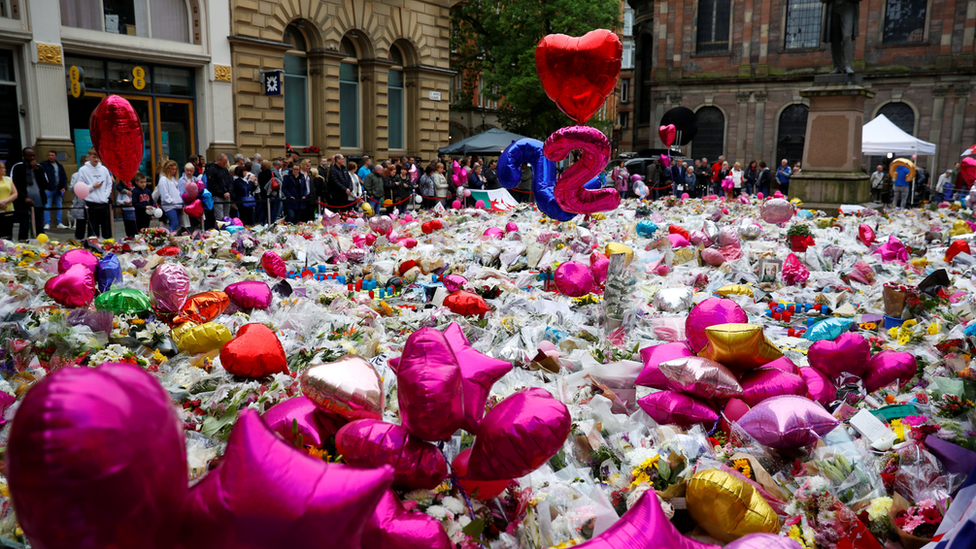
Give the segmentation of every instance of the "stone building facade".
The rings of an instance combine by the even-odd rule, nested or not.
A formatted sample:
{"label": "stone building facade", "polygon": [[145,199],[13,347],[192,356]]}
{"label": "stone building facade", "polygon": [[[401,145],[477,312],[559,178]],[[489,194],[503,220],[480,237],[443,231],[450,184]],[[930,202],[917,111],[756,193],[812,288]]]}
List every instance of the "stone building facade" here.
{"label": "stone building facade", "polygon": [[[798,92],[812,85],[814,75],[833,69],[828,46],[820,42],[823,6],[819,0],[629,0],[635,13],[636,71],[636,123],[632,131],[636,147],[661,147],[656,128],[665,111],[681,105],[698,113],[699,134],[685,150],[689,156],[715,158],[719,153],[737,161],[789,159],[791,163],[801,160],[807,105]],[[972,90],[976,76],[974,34],[976,27],[976,2],[968,0],[864,0],[859,3],[860,15],[853,68],[864,77],[864,86],[877,94],[865,105],[865,122],[882,113],[906,132],[937,145],[937,155],[918,159],[931,170],[940,171],[958,160],[960,153],[976,141],[976,107]],[[864,167],[872,160],[863,158]]]}
{"label": "stone building facade", "polygon": [[[284,154],[286,144],[300,152],[303,148],[318,147],[320,154],[370,155],[383,158],[393,155],[411,155],[427,159],[435,157],[437,148],[448,144],[449,90],[452,73],[449,67],[449,0],[231,0],[230,42],[235,118],[235,142],[243,152],[259,151],[265,158]],[[282,91],[269,95],[267,76],[278,74]]]}

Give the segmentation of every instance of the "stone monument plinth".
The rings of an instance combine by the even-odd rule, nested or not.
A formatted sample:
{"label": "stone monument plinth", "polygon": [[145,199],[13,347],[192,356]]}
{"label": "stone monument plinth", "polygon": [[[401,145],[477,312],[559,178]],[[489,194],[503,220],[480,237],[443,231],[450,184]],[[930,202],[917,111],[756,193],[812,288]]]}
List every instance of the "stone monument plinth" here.
{"label": "stone monument plinth", "polygon": [[801,173],[794,175],[790,183],[790,196],[802,200],[806,208],[834,210],[843,204],[862,204],[870,199],[870,177],[861,171],[863,112],[866,100],[874,97],[875,93],[862,87],[858,75],[832,74],[816,77],[814,86],[801,91],[800,95],[810,101]]}

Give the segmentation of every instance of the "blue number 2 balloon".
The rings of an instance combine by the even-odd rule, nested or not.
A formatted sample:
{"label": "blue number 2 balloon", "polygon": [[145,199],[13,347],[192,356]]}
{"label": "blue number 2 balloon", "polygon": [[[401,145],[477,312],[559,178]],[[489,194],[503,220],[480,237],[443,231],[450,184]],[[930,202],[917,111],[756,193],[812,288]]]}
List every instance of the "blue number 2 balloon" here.
{"label": "blue number 2 balloon", "polygon": [[557,205],[554,195],[554,191],[557,173],[555,163],[545,158],[543,154],[543,143],[539,140],[524,138],[514,142],[504,150],[499,158],[497,175],[500,184],[507,189],[515,189],[519,184],[521,179],[522,165],[526,163],[531,164],[533,171],[533,191],[538,208],[546,215],[559,221],[569,221],[577,215],[567,212]]}

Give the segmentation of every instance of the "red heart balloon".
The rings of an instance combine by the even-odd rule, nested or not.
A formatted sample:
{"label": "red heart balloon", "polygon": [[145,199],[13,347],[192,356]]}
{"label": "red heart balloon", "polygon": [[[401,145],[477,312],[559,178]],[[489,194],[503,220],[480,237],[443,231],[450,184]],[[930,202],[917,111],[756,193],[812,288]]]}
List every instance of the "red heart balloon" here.
{"label": "red heart balloon", "polygon": [[258,378],[277,373],[288,371],[286,355],[276,334],[263,324],[251,323],[243,326],[238,332],[236,337],[224,345],[220,353],[221,363],[225,369],[232,374],[237,376]]}
{"label": "red heart balloon", "polygon": [[449,295],[443,300],[443,305],[456,314],[460,314],[466,316],[481,315],[490,311],[489,307],[483,298],[477,294],[462,290]]}
{"label": "red heart balloon", "polygon": [[196,199],[189,205],[185,206],[184,211],[190,216],[196,218],[202,218],[204,214],[204,208],[203,204],[200,199]]}
{"label": "red heart balloon", "polygon": [[130,102],[118,95],[109,95],[103,99],[92,113],[89,120],[90,138],[102,162],[121,181],[130,181],[138,171],[144,155],[143,127]]}
{"label": "red heart balloon", "polygon": [[179,247],[173,246],[167,246],[155,251],[156,255],[165,256],[174,256],[179,255],[180,251]]}
{"label": "red heart balloon", "polygon": [[548,35],[541,40],[536,49],[536,67],[544,90],[563,112],[580,125],[585,124],[602,105],[615,88],[621,67],[622,45],[618,37],[609,30],[599,29],[590,32],[579,38],[560,34]]}
{"label": "red heart balloon", "polygon": [[94,298],[95,288],[95,277],[91,270],[84,264],[78,263],[68,268],[63,274],[56,275],[47,281],[44,287],[46,294],[59,304],[65,307],[87,307]]}
{"label": "red heart balloon", "polygon": [[951,243],[945,254],[945,262],[951,262],[954,257],[961,253],[972,254],[969,244],[964,240],[956,240]]}
{"label": "red heart balloon", "polygon": [[432,229],[435,230],[439,230],[443,228],[443,224],[441,220],[439,219],[434,219],[429,222]]}
{"label": "red heart balloon", "polygon": [[865,224],[860,224],[858,230],[858,238],[865,246],[869,246],[876,241],[876,237],[875,232],[870,226]]}
{"label": "red heart balloon", "polygon": [[470,456],[472,449],[468,448],[458,454],[452,463],[452,469],[458,478],[458,483],[467,495],[480,500],[490,500],[496,497],[506,490],[511,481],[510,480],[490,481],[475,481],[467,478]]}
{"label": "red heart balloon", "polygon": [[676,128],[673,123],[667,125],[663,125],[659,127],[659,135],[663,143],[669,148],[674,142],[676,138]]}
{"label": "red heart balloon", "polygon": [[283,259],[276,253],[272,251],[265,251],[261,259],[261,264],[266,273],[273,277],[282,278],[286,278],[287,274],[287,267]]}
{"label": "red heart balloon", "polygon": [[961,172],[964,179],[968,184],[976,180],[976,158],[968,157],[962,160],[961,165]]}

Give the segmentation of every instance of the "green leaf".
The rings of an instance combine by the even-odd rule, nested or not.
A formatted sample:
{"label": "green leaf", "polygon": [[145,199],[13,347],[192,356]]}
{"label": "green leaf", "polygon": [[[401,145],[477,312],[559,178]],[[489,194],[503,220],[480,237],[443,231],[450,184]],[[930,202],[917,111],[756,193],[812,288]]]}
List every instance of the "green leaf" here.
{"label": "green leaf", "polygon": [[212,437],[222,430],[226,426],[232,424],[236,419],[238,411],[236,408],[230,408],[224,415],[219,418],[215,418],[211,416],[206,417],[202,425],[200,433],[208,437]]}
{"label": "green leaf", "polygon": [[662,459],[657,462],[657,466],[660,478],[665,479],[670,479],[671,473],[671,467],[667,462]]}
{"label": "green leaf", "polygon": [[484,517],[473,520],[462,528],[462,532],[467,535],[477,539],[480,539],[484,531],[485,525],[485,521]]}

